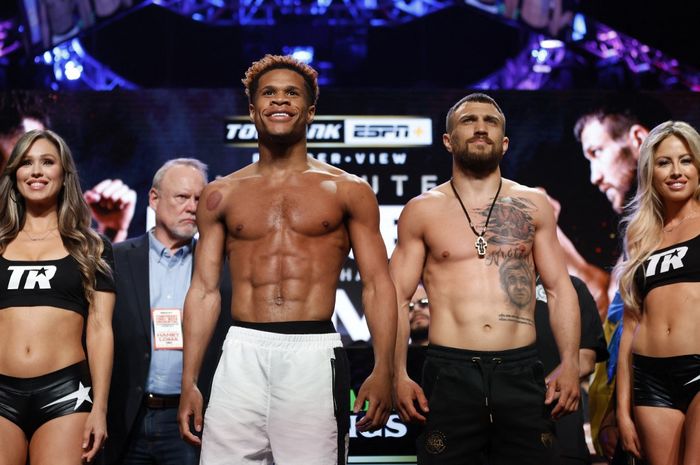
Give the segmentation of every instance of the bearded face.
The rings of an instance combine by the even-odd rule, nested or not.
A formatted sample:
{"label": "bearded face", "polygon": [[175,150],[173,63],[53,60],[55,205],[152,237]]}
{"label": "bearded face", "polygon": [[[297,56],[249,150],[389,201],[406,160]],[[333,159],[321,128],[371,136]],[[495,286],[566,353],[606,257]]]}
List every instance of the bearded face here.
{"label": "bearded face", "polygon": [[465,141],[460,144],[458,142],[457,146],[453,151],[453,156],[456,162],[464,169],[478,174],[487,174],[496,170],[500,163],[504,155],[503,142],[503,137],[493,140],[485,135],[477,135],[472,138]]}
{"label": "bearded face", "polygon": [[480,175],[486,175],[496,170],[508,146],[508,139],[504,135],[504,120],[502,116],[494,106],[488,103],[474,102],[467,102],[455,111],[450,124],[449,132],[443,136],[443,142],[448,151],[452,154],[455,163],[464,170]]}

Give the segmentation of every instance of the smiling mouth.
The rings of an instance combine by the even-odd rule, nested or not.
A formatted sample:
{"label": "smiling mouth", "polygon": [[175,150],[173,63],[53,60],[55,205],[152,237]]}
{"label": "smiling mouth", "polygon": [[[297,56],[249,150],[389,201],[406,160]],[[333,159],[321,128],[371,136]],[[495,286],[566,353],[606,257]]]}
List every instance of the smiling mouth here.
{"label": "smiling mouth", "polygon": [[285,119],[294,116],[293,114],[285,111],[273,111],[275,112],[270,112],[265,115],[269,118],[276,119],[276,118]]}

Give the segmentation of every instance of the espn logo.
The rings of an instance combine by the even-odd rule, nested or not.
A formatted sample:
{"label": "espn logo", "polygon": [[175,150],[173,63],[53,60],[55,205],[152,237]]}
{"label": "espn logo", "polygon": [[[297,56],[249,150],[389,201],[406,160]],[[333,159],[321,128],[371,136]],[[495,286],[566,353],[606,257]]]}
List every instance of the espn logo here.
{"label": "espn logo", "polygon": [[388,147],[427,146],[432,145],[432,122],[431,118],[403,117],[379,116],[377,117],[349,117],[345,119],[346,129],[346,145],[351,146],[375,146]]}

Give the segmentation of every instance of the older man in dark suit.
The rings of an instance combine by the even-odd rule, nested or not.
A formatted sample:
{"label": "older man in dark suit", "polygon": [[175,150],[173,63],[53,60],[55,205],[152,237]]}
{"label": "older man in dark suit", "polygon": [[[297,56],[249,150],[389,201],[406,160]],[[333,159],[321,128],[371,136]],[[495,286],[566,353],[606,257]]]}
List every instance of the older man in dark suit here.
{"label": "older man in dark suit", "polygon": [[[115,358],[109,402],[108,423],[109,438],[101,458],[104,464],[147,465],[197,465],[199,458],[199,449],[181,440],[176,417],[179,400],[182,365],[182,309],[192,272],[196,232],[195,213],[200,195],[207,181],[207,166],[195,159],[179,158],[167,162],[156,172],[149,194],[149,204],[155,212],[155,227],[144,235],[115,246],[115,273],[118,296],[114,314]],[[221,313],[222,317],[217,325],[214,343],[210,345],[199,381],[200,388],[206,395],[209,391],[227,326],[228,310]],[[222,294],[222,306],[230,307],[230,285]]]}

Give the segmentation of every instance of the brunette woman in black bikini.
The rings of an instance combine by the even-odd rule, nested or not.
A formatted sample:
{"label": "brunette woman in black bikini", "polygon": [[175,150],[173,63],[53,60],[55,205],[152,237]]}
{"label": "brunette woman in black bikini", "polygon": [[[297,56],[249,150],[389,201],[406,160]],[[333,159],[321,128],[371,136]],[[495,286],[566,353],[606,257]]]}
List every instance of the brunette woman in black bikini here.
{"label": "brunette woman in black bikini", "polygon": [[[90,228],[90,211],[82,195],[74,162],[66,143],[54,132],[34,129],[19,139],[0,178],[0,465],[25,465],[28,456],[31,464],[78,465],[84,460],[91,461],[106,438],[106,410],[113,355],[113,342],[111,324],[114,299],[114,288],[111,272],[111,246]],[[86,342],[87,354],[83,348],[83,334]]]}

